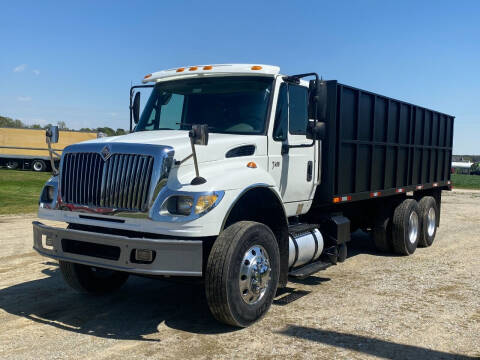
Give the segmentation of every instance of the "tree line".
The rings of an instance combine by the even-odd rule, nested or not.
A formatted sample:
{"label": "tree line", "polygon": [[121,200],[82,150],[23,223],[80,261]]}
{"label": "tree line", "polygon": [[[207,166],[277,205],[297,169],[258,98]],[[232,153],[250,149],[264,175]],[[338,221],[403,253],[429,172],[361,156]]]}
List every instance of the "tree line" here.
{"label": "tree line", "polygon": [[[82,128],[79,130],[69,129],[64,121],[60,121],[56,124],[59,128],[59,130],[68,131],[96,132],[101,132],[109,136],[123,135],[129,132],[121,128],[114,129],[109,127],[87,128]],[[0,127],[7,128],[37,129],[46,129],[54,125],[52,124],[47,124],[44,126],[38,124],[28,125],[22,122],[21,120],[3,116],[0,116]]]}

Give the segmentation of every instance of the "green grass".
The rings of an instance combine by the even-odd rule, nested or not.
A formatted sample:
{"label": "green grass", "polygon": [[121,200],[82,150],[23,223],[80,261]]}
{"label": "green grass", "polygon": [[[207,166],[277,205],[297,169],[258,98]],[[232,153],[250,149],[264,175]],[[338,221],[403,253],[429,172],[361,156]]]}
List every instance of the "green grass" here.
{"label": "green grass", "polygon": [[452,184],[454,188],[475,189],[480,189],[480,175],[476,175],[456,174],[452,174],[451,177]]}
{"label": "green grass", "polygon": [[33,213],[37,211],[38,207],[38,200],[44,184],[51,174],[46,172],[38,173],[31,171],[0,169],[0,215],[28,213]]}

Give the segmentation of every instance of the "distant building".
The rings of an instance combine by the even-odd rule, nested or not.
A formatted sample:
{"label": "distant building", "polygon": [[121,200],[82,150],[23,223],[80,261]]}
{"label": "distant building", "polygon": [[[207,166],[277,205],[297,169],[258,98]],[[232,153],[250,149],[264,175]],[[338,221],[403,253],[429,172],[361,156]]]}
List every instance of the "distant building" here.
{"label": "distant building", "polygon": [[472,166],[474,163],[470,161],[452,161],[452,166],[451,164],[452,170],[452,172],[457,173],[466,174],[470,174]]}

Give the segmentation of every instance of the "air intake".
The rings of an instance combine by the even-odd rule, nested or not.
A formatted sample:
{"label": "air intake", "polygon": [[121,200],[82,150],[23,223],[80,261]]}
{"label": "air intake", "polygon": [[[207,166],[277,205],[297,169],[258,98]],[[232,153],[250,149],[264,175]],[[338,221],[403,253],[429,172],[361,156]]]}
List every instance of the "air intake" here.
{"label": "air intake", "polygon": [[114,154],[104,161],[99,153],[67,153],[64,157],[61,172],[61,191],[62,201],[67,204],[73,204],[77,206],[82,206],[133,211],[146,211],[150,181],[152,177],[153,163],[153,157],[148,155],[128,154]]}
{"label": "air intake", "polygon": [[240,157],[245,156],[250,156],[254,154],[255,152],[255,146],[253,145],[244,145],[232,149],[227,152],[226,154],[226,158]]}

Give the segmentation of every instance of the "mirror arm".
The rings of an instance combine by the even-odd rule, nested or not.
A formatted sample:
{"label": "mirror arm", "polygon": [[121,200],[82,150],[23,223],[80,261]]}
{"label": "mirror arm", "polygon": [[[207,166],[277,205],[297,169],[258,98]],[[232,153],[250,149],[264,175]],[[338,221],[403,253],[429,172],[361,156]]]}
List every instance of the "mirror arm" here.
{"label": "mirror arm", "polygon": [[312,143],[308,144],[291,145],[287,144],[283,144],[282,147],[281,153],[282,155],[287,154],[289,153],[289,149],[292,148],[304,148],[313,147],[315,144],[316,140],[314,139],[313,138]]}
{"label": "mirror arm", "polygon": [[51,166],[53,176],[55,176],[59,175],[59,170],[56,168],[54,159],[54,155],[56,155],[58,157],[60,157],[58,153],[57,153],[52,149],[51,144],[50,142],[47,142],[49,154]]}

